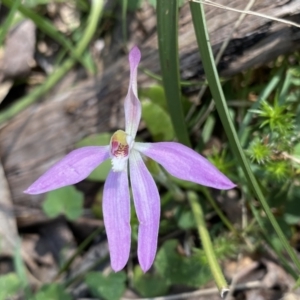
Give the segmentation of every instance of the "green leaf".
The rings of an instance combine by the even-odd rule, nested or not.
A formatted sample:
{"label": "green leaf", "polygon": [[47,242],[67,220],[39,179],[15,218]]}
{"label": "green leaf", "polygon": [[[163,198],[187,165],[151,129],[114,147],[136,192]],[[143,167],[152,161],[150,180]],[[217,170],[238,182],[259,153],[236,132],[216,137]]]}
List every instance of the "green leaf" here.
{"label": "green leaf", "polygon": [[160,85],[154,85],[148,88],[144,88],[139,90],[139,95],[141,100],[142,99],[143,101],[144,98],[149,99],[154,103],[158,105],[167,111],[167,104],[164,90],[162,86]]}
{"label": "green leaf", "polygon": [[139,266],[136,266],[134,270],[133,285],[134,288],[141,296],[146,297],[154,297],[161,296],[166,294],[169,288],[169,284],[165,281],[163,277],[158,274],[154,273],[155,274],[149,273],[143,273],[143,272]]}
{"label": "green leaf", "polygon": [[293,186],[289,192],[287,196],[287,201],[284,201],[285,208],[284,219],[287,223],[291,225],[298,224],[300,220],[300,207],[299,203],[300,195],[300,187],[298,186]]}
{"label": "green leaf", "polygon": [[[102,134],[98,134],[86,137],[76,144],[76,147],[95,146],[105,146],[109,145],[111,136],[109,133],[100,133]],[[109,159],[108,159],[96,168],[87,178],[87,179],[95,181],[105,181],[108,174],[111,168],[111,163]]]}
{"label": "green leaf", "polygon": [[[148,0],[149,4],[151,4],[155,9],[156,7],[156,2],[159,0]],[[180,7],[184,4],[185,0],[178,0],[178,6]]]}
{"label": "green leaf", "polygon": [[209,270],[207,265],[200,261],[199,257],[185,257],[176,252],[177,240],[169,240],[163,244],[158,253],[156,257],[155,264],[156,269],[168,284],[177,284],[195,287],[198,287],[208,282],[211,278],[211,274]]}
{"label": "green leaf", "polygon": [[17,275],[14,273],[9,273],[0,277],[0,300],[4,300],[9,298],[16,294],[20,289],[21,287],[21,282]]}
{"label": "green leaf", "polygon": [[42,287],[35,296],[34,299],[35,300],[72,300],[72,297],[66,292],[62,286],[56,283],[51,283],[53,284],[47,284]]}
{"label": "green leaf", "polygon": [[174,133],[171,120],[169,116],[163,108],[156,104],[149,101],[142,101],[142,117],[146,124],[148,129],[153,137],[154,141],[171,140],[174,138]]}
{"label": "green leaf", "polygon": [[14,262],[15,270],[17,274],[19,279],[22,286],[22,288],[27,288],[28,284],[28,279],[25,266],[21,255],[21,247],[20,242],[19,240],[16,249],[15,247],[14,258]]}
{"label": "green leaf", "polygon": [[126,276],[124,272],[112,273],[107,276],[97,272],[89,272],[85,278],[85,282],[89,288],[91,292],[94,297],[100,297],[107,300],[119,300],[123,294],[125,289],[125,284]]}
{"label": "green leaf", "polygon": [[18,240],[15,248],[14,255],[13,260],[14,258],[14,266],[15,270],[20,282],[20,284],[22,288],[22,292],[24,293],[25,299],[29,299],[31,296],[31,290],[29,285],[26,267],[25,267],[21,253],[21,249],[20,240]]}
{"label": "green leaf", "polygon": [[148,3],[151,5],[155,8],[156,8],[156,0],[148,0]]}
{"label": "green leaf", "polygon": [[45,213],[49,218],[55,217],[63,213],[68,219],[73,220],[77,219],[82,213],[83,203],[83,194],[76,190],[75,186],[68,186],[50,192],[48,193],[44,202],[42,206]]}
{"label": "green leaf", "polygon": [[185,145],[190,146],[190,142],[185,120],[182,102],[179,68],[178,45],[178,0],[159,0],[157,3],[157,29],[160,61],[164,89],[167,101],[168,108],[171,118],[174,130],[179,141]]}
{"label": "green leaf", "polygon": [[214,116],[213,115],[209,115],[211,116],[208,116],[206,121],[203,127],[202,134],[202,138],[204,143],[206,144],[209,140],[211,137],[215,126],[216,120]]}
{"label": "green leaf", "polygon": [[[130,0],[129,2],[128,0],[127,10],[133,12],[141,7],[142,5],[143,0]],[[123,4],[123,1],[125,0],[119,0],[120,4]]]}
{"label": "green leaf", "polygon": [[[264,227],[272,244],[273,249],[278,251],[282,252],[285,250],[284,249],[283,245],[278,237],[274,231],[271,225],[266,218],[263,219]],[[290,225],[288,223],[289,217],[284,215],[282,216],[277,216],[277,221],[285,233],[287,239],[291,239],[292,237],[292,229]]]}
{"label": "green leaf", "polygon": [[192,212],[189,210],[190,211],[186,211],[180,212],[180,214],[178,220],[178,227],[185,230],[193,228],[197,227],[196,226]]}
{"label": "green leaf", "polygon": [[[298,159],[300,159],[300,143],[297,143],[294,147],[293,156],[294,156]],[[296,165],[298,168],[299,166],[298,164],[298,166]]]}

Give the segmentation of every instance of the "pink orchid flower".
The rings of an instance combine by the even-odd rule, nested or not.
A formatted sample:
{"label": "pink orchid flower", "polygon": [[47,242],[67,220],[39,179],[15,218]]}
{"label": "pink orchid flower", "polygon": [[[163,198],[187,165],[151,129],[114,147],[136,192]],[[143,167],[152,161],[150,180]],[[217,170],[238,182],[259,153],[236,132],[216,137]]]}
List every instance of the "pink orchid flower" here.
{"label": "pink orchid flower", "polygon": [[135,47],[129,52],[130,74],[130,83],[124,106],[125,110],[126,128],[125,132],[121,130],[116,131],[111,138],[110,145],[85,147],[74,150],[57,163],[31,185],[25,192],[29,194],[39,194],[69,185],[75,184],[83,180],[100,164],[107,159],[111,159],[112,168],[105,182],[103,196],[103,214],[109,247],[112,270],[117,271],[123,269],[129,259],[131,239],[130,214],[130,195],[128,177],[128,159],[130,180],[134,203],[139,222],[138,237],[138,258],[142,269],[145,273],[152,265],[156,254],[160,215],[160,197],[156,185],[143,160],[142,155],[149,157],[159,163],[172,175],[180,179],[219,189],[232,189],[235,185],[206,159],[191,149],[181,144],[174,142],[142,143],[134,142],[141,117],[141,105],[137,93],[137,70],[141,55],[139,48]]}

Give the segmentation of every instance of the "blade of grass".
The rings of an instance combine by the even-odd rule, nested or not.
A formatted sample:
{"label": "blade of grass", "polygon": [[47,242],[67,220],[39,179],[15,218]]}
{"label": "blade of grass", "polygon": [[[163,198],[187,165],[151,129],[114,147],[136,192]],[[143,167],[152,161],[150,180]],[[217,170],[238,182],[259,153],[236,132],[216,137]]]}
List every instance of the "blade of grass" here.
{"label": "blade of grass", "polygon": [[[250,108],[250,110],[257,109],[258,109],[262,101],[267,99],[274,90],[277,87],[281,80],[283,71],[283,68],[280,68],[275,74],[272,78],[271,80],[266,86],[260,94],[257,99]],[[239,138],[244,140],[246,138],[242,136],[245,134],[245,131],[251,120],[252,114],[254,114],[250,111],[248,111],[245,116],[240,127],[238,134]]]}
{"label": "blade of grass", "polygon": [[201,3],[190,2],[190,7],[199,50],[202,59],[202,63],[209,83],[210,89],[212,94],[222,123],[230,144],[232,150],[242,168],[248,183],[254,193],[261,204],[264,210],[279,238],[282,244],[299,271],[300,271],[300,262],[296,254],[285,237],[285,236],[269,207],[260,188],[256,179],[253,174],[249,164],[241,147],[237,134],[230,116],[218,75],[214,61],[212,50],[210,45],[208,32],[207,30],[204,9]]}
{"label": "blade of grass", "polygon": [[[36,101],[53,87],[74,65],[76,62],[76,58],[70,57],[56,70],[49,76],[43,84],[37,87],[29,94],[20,99],[13,105],[4,110],[0,114],[0,124],[1,124],[13,117],[21,111]],[[91,9],[90,14],[88,20],[88,24],[82,38],[78,44],[75,50],[74,50],[77,56],[81,56],[89,44],[97,28],[97,25],[101,15],[103,8],[103,0],[93,0]]]}
{"label": "blade of grass", "polygon": [[252,212],[260,227],[261,233],[263,236],[263,237],[265,240],[276,254],[280,260],[286,271],[287,270],[290,274],[296,280],[297,280],[299,276],[298,276],[297,272],[293,269],[287,260],[284,256],[278,249],[270,237],[268,233],[265,229],[264,226],[263,221],[258,211],[253,204],[250,203],[250,207]]}
{"label": "blade of grass", "polygon": [[127,12],[128,4],[128,0],[123,0],[122,3],[122,35],[123,39],[124,47],[126,47],[127,39]]}
{"label": "blade of grass", "polygon": [[291,85],[292,85],[292,75],[290,71],[288,69],[285,73],[284,80],[279,96],[279,105],[283,105],[285,103],[287,95]]}
{"label": "blade of grass", "polygon": [[2,45],[7,33],[9,30],[13,21],[15,14],[18,9],[21,2],[21,0],[16,0],[11,7],[5,21],[2,26],[2,29],[0,33],[0,45]]}
{"label": "blade of grass", "polygon": [[[23,14],[26,17],[32,20],[38,28],[52,38],[67,50],[73,58],[76,58],[83,66],[88,72],[90,70],[89,69],[85,62],[79,54],[74,51],[74,45],[72,45],[68,39],[59,32],[57,30],[50,22],[22,4],[21,3],[18,7],[19,12]],[[15,4],[13,0],[2,0],[2,3],[9,8],[13,9],[12,8]]]}
{"label": "blade of grass", "polygon": [[190,146],[190,141],[185,122],[181,100],[180,78],[179,73],[178,42],[178,0],[159,0],[157,3],[157,24],[158,38],[160,62],[163,82],[168,108],[176,135],[179,141],[186,145]]}

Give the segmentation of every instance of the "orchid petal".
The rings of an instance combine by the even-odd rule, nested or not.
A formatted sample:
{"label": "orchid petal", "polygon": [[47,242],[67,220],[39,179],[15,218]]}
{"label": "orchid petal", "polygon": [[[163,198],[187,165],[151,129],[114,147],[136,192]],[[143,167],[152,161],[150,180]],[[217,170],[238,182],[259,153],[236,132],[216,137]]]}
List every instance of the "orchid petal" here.
{"label": "orchid petal", "polygon": [[125,116],[126,124],[125,128],[126,133],[130,135],[134,139],[136,135],[138,128],[141,116],[141,104],[138,98],[137,89],[137,71],[141,56],[140,50],[136,46],[129,52],[130,74],[130,79],[128,91],[124,104]]}
{"label": "orchid petal", "polygon": [[103,211],[104,223],[107,235],[112,269],[116,272],[124,268],[128,260],[130,252],[131,237],[130,216],[130,197],[129,190],[127,168],[125,171],[117,172],[110,171],[104,186],[103,197]]}
{"label": "orchid petal", "polygon": [[34,182],[24,193],[31,194],[39,194],[43,193],[59,188],[69,185],[75,184],[81,181],[87,177],[96,167],[104,161],[109,158],[109,150],[108,146],[91,146],[77,149],[71,152],[67,155],[64,158],[54,165],[45,173]]}
{"label": "orchid petal", "polygon": [[191,149],[181,144],[173,142],[161,142],[157,143],[135,143],[134,148],[159,163],[172,175],[181,179],[193,182],[218,189],[230,189],[236,186],[232,182],[213,165],[205,158]]}
{"label": "orchid petal", "polygon": [[139,222],[138,239],[138,258],[142,269],[145,273],[150,268],[154,260],[157,248],[157,243],[160,215],[160,197],[155,183],[151,175],[145,165],[139,152],[132,150],[129,160],[130,162],[130,177],[133,196],[136,211]]}

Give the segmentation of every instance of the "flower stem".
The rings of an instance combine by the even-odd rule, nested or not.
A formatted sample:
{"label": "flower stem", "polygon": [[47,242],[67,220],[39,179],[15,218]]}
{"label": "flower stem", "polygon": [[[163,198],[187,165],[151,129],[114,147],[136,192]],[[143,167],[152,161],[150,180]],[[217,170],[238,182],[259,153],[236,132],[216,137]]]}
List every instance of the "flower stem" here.
{"label": "flower stem", "polygon": [[201,239],[204,251],[207,257],[208,263],[213,276],[220,293],[222,299],[229,290],[225,279],[217,260],[211,240],[207,229],[205,220],[202,208],[198,201],[198,197],[196,193],[192,192],[188,192],[188,198],[194,217],[197,227],[200,238]]}

